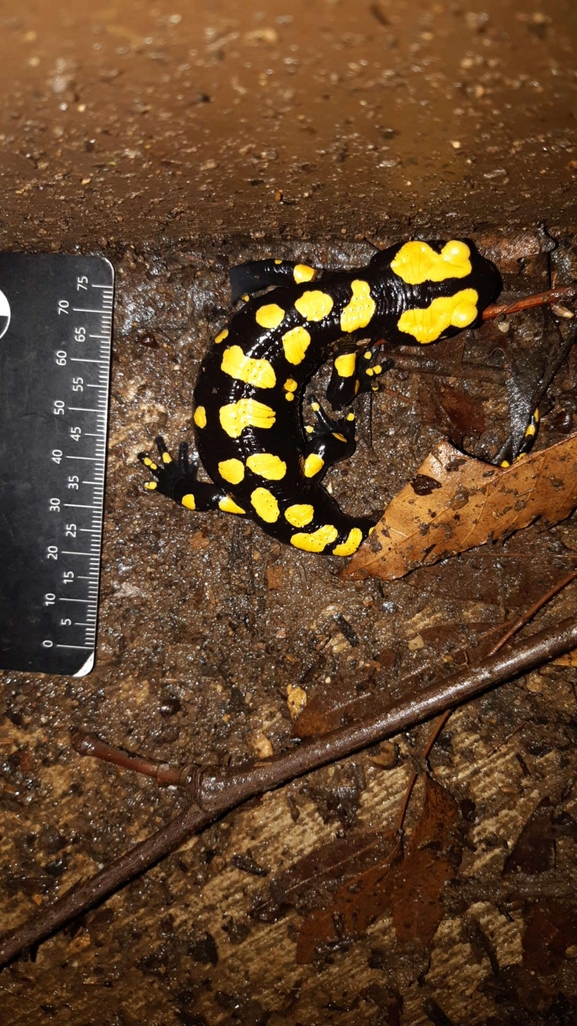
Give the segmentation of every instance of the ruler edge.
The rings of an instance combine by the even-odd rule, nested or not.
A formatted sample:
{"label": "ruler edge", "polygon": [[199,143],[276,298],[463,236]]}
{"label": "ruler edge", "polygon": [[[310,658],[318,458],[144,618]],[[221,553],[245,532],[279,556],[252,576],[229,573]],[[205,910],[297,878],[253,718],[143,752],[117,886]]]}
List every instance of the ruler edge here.
{"label": "ruler edge", "polygon": [[108,437],[110,414],[112,359],[112,350],[114,338],[114,297],[116,282],[116,276],[114,264],[108,257],[99,252],[73,253],[58,251],[30,251],[1,249],[0,256],[34,258],[38,257],[61,258],[77,260],[87,258],[96,259],[107,266],[110,272],[113,295],[112,315],[110,333],[110,349],[107,380],[107,400],[103,435],[105,447],[103,470],[103,485],[102,518],[99,539],[100,558],[99,565],[98,588],[96,600],[96,627],[94,647],[80,668],[73,674],[61,673],[57,671],[8,668],[0,667],[0,673],[66,677],[74,679],[86,676],[94,669],[96,661],[102,568],[102,556],[104,529],[104,515],[106,495],[106,482],[108,459]]}

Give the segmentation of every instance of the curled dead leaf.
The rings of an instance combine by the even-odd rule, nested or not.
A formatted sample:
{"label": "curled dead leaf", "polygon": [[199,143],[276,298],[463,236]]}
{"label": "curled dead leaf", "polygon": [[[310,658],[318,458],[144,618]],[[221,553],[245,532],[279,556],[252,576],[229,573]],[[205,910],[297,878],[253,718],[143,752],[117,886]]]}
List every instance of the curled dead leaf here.
{"label": "curled dead leaf", "polygon": [[352,558],[341,575],[355,579],[375,577],[385,580],[396,580],[419,566],[432,564],[446,557],[503,537],[525,527],[541,517],[549,526],[566,518],[577,507],[577,433],[550,447],[519,460],[507,469],[495,467],[465,455],[446,442],[440,443],[418,469],[413,479],[392,500],[372,534]]}

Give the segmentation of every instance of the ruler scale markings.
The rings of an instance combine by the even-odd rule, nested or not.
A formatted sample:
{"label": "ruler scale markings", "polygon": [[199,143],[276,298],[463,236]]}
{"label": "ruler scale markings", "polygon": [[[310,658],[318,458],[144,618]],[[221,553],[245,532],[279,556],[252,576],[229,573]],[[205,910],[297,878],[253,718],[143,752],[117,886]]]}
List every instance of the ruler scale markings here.
{"label": "ruler scale markings", "polygon": [[82,308],[72,307],[72,311],[75,312],[96,313],[102,315],[104,309],[100,308],[96,309],[92,308]]}
{"label": "ruler scale markings", "polygon": [[[0,542],[8,571],[0,581],[0,665],[4,668],[81,675],[92,669],[96,639],[102,530],[113,301],[113,268],[103,258],[49,254],[0,254],[0,289],[7,301],[11,319],[0,337],[0,443],[3,471],[1,502]],[[85,609],[84,620],[75,621],[56,612],[59,602],[75,603]],[[94,396],[97,407],[70,406],[71,392]],[[95,414],[94,430],[85,431],[71,413]],[[91,478],[83,479],[73,469],[92,462]],[[89,545],[89,550],[63,548],[75,538]],[[35,428],[40,415],[45,429],[41,438]],[[76,306],[86,296],[88,306]],[[82,533],[91,535],[90,540],[79,539]],[[28,424],[34,435],[26,438]],[[13,395],[6,394],[9,381]]]}

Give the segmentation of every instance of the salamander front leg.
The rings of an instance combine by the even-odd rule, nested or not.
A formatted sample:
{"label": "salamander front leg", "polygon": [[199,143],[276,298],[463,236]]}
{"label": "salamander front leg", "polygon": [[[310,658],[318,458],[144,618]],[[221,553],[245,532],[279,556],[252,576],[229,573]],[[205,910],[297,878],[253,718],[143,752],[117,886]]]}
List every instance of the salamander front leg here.
{"label": "salamander front leg", "polygon": [[217,509],[242,515],[246,512],[236,504],[226,492],[212,484],[197,481],[198,463],[189,459],[187,442],[180,443],[177,460],[173,459],[166,447],[163,437],[159,436],[155,439],[160,459],[158,463],[144,452],[137,455],[139,459],[153,475],[154,480],[147,482],[144,487],[149,491],[157,491],[190,510],[203,511]]}

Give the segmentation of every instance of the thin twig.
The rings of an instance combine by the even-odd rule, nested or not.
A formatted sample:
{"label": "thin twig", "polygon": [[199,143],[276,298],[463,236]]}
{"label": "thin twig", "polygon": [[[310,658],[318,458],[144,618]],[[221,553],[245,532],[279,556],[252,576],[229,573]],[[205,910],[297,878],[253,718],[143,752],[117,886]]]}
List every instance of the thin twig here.
{"label": "thin twig", "polygon": [[[546,592],[513,624],[488,653],[486,658],[493,656],[524,626],[531,621],[540,609],[577,577],[577,570],[574,570]],[[424,750],[421,756],[421,761],[426,762],[435,743],[451,714],[453,709],[447,709],[435,722]],[[410,799],[415,785],[419,775],[419,771],[415,770],[412,774],[408,785],[399,818],[397,830],[402,830]]]}
{"label": "thin twig", "polygon": [[565,577],[550,589],[543,595],[517,620],[488,653],[488,658],[494,655],[524,626],[529,623],[541,608],[570,583],[577,578],[577,570],[574,570]]}
{"label": "thin twig", "polygon": [[577,293],[577,286],[566,286],[531,295],[510,303],[492,304],[486,307],[482,316],[483,321],[491,320],[500,315],[509,315],[544,305],[549,305],[574,299]]}
{"label": "thin twig", "polygon": [[211,822],[250,798],[277,787],[316,768],[351,754],[455,706],[495,685],[532,670],[577,646],[577,624],[574,618],[569,618],[519,643],[517,647],[504,655],[500,653],[444,681],[424,689],[420,696],[405,701],[397,707],[336,730],[326,735],[308,740],[278,756],[234,771],[202,775],[199,770],[194,781],[190,775],[190,786],[196,802],[149,838],[116,859],[93,877],[74,886],[52,905],[4,936],[0,943],[0,966],[12,960],[25,950],[40,943],[71,920],[111,894],[128,881],[149,868]]}
{"label": "thin twig", "polygon": [[419,354],[418,356],[411,352],[404,352],[395,349],[391,354],[394,370],[404,370],[421,374],[431,374],[441,377],[466,377],[470,379],[475,378],[489,382],[495,382],[502,385],[505,381],[505,374],[501,369],[483,364],[466,361],[457,362],[453,359],[446,362]]}
{"label": "thin twig", "polygon": [[189,767],[176,767],[135,754],[104,742],[91,732],[80,729],[72,734],[72,747],[81,755],[96,757],[101,760],[155,779],[160,786],[190,786],[191,771]]}
{"label": "thin twig", "polygon": [[[426,745],[421,756],[421,761],[425,764],[438,737],[452,712],[452,709],[448,709],[435,720]],[[397,827],[397,831],[402,830],[409,803],[414,787],[419,775],[419,771],[414,769],[407,787],[403,804],[399,817]]]}

